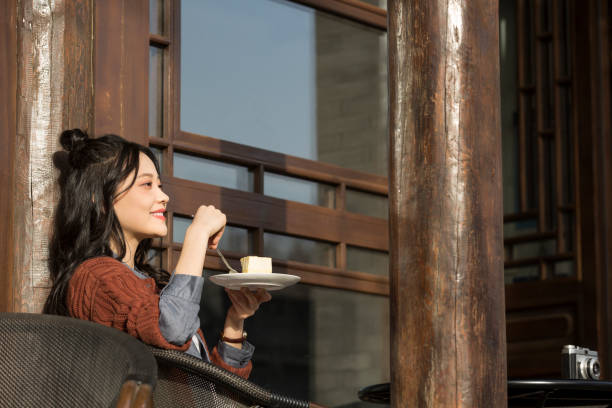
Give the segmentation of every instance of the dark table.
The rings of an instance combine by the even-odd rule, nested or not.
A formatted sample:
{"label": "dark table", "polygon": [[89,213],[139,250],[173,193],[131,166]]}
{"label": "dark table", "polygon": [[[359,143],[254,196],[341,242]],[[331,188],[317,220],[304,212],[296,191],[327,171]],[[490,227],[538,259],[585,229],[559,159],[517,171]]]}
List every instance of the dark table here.
{"label": "dark table", "polygon": [[[513,379],[508,381],[508,407],[570,407],[593,406],[607,406],[612,407],[612,381],[564,380],[539,380]],[[374,403],[389,404],[390,400],[390,383],[367,386],[359,391],[358,395],[361,400]]]}

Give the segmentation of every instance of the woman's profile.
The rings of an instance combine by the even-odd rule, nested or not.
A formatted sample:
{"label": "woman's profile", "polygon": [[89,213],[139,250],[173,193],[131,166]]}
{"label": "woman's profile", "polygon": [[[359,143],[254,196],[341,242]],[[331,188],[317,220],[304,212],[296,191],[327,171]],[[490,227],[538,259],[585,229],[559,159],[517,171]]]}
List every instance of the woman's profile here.
{"label": "woman's profile", "polygon": [[60,142],[64,150],[55,153],[54,162],[59,171],[60,198],[56,209],[49,249],[49,267],[53,285],[44,307],[44,313],[64,315],[96,322],[124,331],[148,344],[163,348],[180,350],[209,361],[246,378],[252,369],[251,357],[255,348],[243,337],[243,321],[256,311],[261,303],[271,299],[266,291],[226,291],[231,302],[218,344],[211,351],[207,347],[198,316],[203,284],[202,272],[207,248],[215,249],[225,229],[226,216],[213,206],[199,206],[186,233],[181,254],[173,274],[152,267],[146,259],[154,238],[166,236],[167,232],[165,213],[169,198],[162,189],[158,162],[150,149],[114,135],[90,138],[80,129],[63,131]]}

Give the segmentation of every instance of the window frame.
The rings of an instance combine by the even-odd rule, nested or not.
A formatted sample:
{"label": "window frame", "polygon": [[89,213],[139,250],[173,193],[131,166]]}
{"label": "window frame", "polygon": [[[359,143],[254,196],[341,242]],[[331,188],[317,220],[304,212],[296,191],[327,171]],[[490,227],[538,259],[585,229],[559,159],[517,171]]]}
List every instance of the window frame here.
{"label": "window frame", "polygon": [[[388,220],[344,211],[345,195],[347,188],[388,197],[388,181],[386,177],[360,172],[321,162],[313,161],[180,130],[180,1],[165,1],[164,5],[163,34],[148,34],[149,47],[163,48],[163,137],[148,137],[147,144],[162,151],[163,162],[162,179],[165,191],[173,198],[168,205],[168,235],[157,244],[162,253],[163,268],[172,270],[177,262],[182,245],[172,242],[173,214],[188,215],[201,203],[209,203],[222,209],[232,224],[249,229],[252,234],[255,255],[263,255],[263,230],[337,244],[335,268],[299,262],[273,259],[275,272],[294,274],[301,277],[303,283],[386,296],[389,296],[389,277],[346,269],[346,245],[389,252]],[[247,166],[254,176],[254,192],[246,192],[173,177],[173,152],[187,153],[222,162]],[[284,200],[263,195],[263,178],[266,171],[297,178],[334,185],[336,189],[335,208],[327,208]],[[327,12],[385,31],[387,14],[385,10],[357,0],[297,0],[293,2]],[[205,268],[219,271],[226,270],[215,251],[207,251]],[[236,267],[242,254],[225,251],[229,261]],[[147,110],[147,135],[149,135]]]}

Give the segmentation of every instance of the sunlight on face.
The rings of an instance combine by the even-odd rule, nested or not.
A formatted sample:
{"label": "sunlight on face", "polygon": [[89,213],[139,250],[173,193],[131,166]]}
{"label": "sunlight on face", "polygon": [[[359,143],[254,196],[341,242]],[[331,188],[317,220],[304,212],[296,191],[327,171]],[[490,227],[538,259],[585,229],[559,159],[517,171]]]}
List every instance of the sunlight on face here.
{"label": "sunlight on face", "polygon": [[[160,179],[153,162],[144,153],[140,153],[137,177],[131,188],[120,195],[114,202],[114,210],[123,231],[126,241],[132,243],[137,243],[146,238],[164,237],[167,233],[167,229],[165,217],[165,210],[169,197],[162,191]],[[133,173],[120,185],[118,191],[124,191],[133,179]]]}

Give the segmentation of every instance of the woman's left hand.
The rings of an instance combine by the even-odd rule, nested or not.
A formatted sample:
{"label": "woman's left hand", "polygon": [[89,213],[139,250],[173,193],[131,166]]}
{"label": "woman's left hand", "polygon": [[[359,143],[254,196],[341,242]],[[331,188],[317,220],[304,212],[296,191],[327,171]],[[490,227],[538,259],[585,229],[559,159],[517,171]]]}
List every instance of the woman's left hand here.
{"label": "woman's left hand", "polygon": [[247,288],[241,288],[241,290],[234,290],[226,289],[226,292],[232,303],[232,305],[228,311],[228,318],[232,318],[238,320],[243,320],[253,315],[258,309],[261,304],[271,300],[271,296],[265,289],[258,289],[254,292]]}

